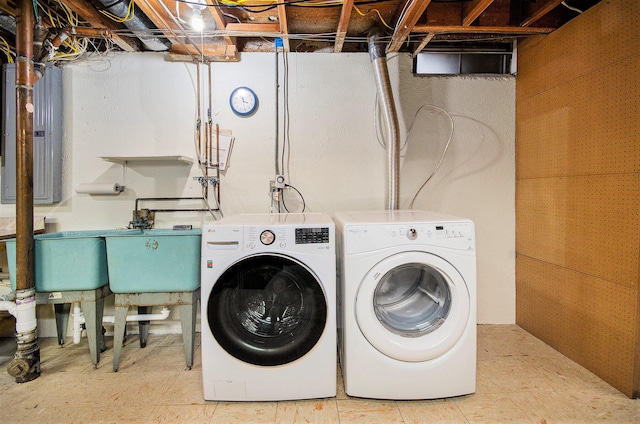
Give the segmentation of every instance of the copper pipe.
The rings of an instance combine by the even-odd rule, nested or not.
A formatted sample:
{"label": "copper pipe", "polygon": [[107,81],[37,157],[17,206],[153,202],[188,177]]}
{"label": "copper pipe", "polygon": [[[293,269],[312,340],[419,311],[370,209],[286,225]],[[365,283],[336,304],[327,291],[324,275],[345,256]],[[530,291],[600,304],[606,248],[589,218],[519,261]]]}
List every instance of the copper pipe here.
{"label": "copper pipe", "polygon": [[216,181],[217,191],[217,200],[218,208],[220,208],[220,152],[219,137],[220,133],[218,124],[216,124],[216,162],[217,164],[216,169],[217,177]]}
{"label": "copper pipe", "polygon": [[16,194],[16,304],[18,308],[29,309],[28,313],[18,314],[16,320],[16,336],[18,348],[8,368],[8,372],[20,383],[36,379],[40,374],[40,351],[38,346],[35,316],[35,270],[34,266],[33,209],[33,88],[36,79],[33,60],[34,25],[35,21],[32,0],[19,0],[16,18]]}
{"label": "copper pipe", "polygon": [[[213,138],[212,129],[212,80],[211,63],[209,62],[207,63],[208,79],[208,84],[207,88],[208,94],[207,120],[208,133],[209,149],[209,158],[210,162],[206,165],[211,167],[212,153],[212,136]],[[207,182],[207,188],[208,186],[208,180]]]}
{"label": "copper pipe", "polygon": [[90,38],[100,38],[111,39],[112,35],[111,31],[101,28],[92,28],[78,27],[72,26],[74,27],[68,27],[61,30],[64,31],[71,35]]}

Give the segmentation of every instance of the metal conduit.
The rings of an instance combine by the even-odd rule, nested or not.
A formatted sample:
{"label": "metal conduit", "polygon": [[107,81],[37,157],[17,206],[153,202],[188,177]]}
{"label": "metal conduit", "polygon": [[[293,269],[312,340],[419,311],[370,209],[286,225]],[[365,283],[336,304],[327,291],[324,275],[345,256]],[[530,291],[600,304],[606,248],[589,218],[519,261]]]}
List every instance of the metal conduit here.
{"label": "metal conduit", "polygon": [[381,104],[385,115],[387,127],[387,209],[396,211],[399,207],[399,174],[400,152],[400,136],[397,113],[395,105],[390,81],[385,53],[386,44],[380,39],[382,34],[379,29],[374,29],[369,33],[368,40],[368,46],[370,57],[374,67],[374,74]]}

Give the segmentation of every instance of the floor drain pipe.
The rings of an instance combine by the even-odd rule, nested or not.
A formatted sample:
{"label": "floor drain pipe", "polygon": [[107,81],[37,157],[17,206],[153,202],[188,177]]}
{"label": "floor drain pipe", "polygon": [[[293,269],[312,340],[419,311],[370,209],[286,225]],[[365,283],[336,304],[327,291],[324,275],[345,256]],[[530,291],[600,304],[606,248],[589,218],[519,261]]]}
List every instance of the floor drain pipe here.
{"label": "floor drain pipe", "polygon": [[34,28],[35,20],[32,0],[19,0],[16,19],[16,156],[16,187],[17,191],[16,204],[16,328],[17,352],[6,370],[20,384],[40,377],[40,349],[38,345],[37,331],[34,266],[33,207],[33,87],[35,80],[33,56]]}
{"label": "floor drain pipe", "polygon": [[397,113],[394,102],[385,53],[386,45],[381,39],[383,33],[378,29],[373,29],[368,36],[368,46],[370,57],[374,67],[374,73],[380,101],[381,102],[387,125],[387,209],[391,210],[395,210],[399,208],[399,180],[400,146],[400,136]]}

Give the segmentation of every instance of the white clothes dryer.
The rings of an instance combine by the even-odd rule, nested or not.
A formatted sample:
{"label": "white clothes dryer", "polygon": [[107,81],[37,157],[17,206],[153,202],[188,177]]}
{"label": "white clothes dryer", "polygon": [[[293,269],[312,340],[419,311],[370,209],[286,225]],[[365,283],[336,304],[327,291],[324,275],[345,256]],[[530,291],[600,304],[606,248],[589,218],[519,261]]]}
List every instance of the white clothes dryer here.
{"label": "white clothes dryer", "polygon": [[337,241],[339,318],[338,323],[339,353],[346,394],[351,396],[381,399],[428,399],[452,397],[475,392],[476,374],[476,261],[474,224],[470,220],[424,211],[390,211],[348,212],[335,214]]}
{"label": "white clothes dryer", "polygon": [[328,216],[321,214],[248,214],[229,217],[202,227],[201,311],[202,329],[202,359],[204,400],[249,401],[269,401],[329,397],[336,396],[337,353],[336,344],[336,276],[335,225]]}

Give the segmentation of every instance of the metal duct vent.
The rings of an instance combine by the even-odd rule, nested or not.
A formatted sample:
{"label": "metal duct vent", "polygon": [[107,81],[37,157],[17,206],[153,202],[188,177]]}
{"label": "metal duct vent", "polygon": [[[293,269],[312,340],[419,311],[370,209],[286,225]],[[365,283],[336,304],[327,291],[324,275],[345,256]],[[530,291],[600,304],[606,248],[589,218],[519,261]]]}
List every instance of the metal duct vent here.
{"label": "metal duct vent", "polygon": [[516,56],[510,43],[503,48],[452,49],[436,49],[421,52],[414,59],[414,67],[413,72],[417,75],[449,75],[478,74],[515,74],[516,70]]}

